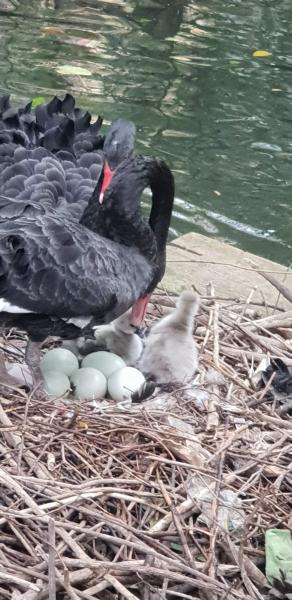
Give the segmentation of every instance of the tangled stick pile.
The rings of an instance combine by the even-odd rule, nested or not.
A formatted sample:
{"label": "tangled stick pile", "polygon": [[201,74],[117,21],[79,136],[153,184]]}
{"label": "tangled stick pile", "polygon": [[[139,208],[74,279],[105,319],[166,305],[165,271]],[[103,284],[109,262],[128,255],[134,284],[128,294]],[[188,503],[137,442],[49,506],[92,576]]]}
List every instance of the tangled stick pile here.
{"label": "tangled stick pile", "polygon": [[[269,311],[270,315],[257,320],[256,307],[211,297],[202,299],[195,336],[200,350],[200,370],[192,384],[179,389],[158,391],[156,396],[123,412],[113,406],[105,412],[94,413],[90,407],[76,403],[69,407],[64,402],[40,401],[21,391],[2,399],[0,410],[1,491],[0,508],[0,597],[4,600],[92,600],[96,599],[161,600],[199,599],[260,600],[274,597],[264,575],[264,536],[267,528],[291,526],[291,453],[292,419],[278,403],[265,397],[271,382],[263,389],[255,390],[251,376],[262,357],[268,354],[280,357],[292,366],[291,327],[292,312]],[[150,322],[173,306],[173,297],[160,290],[154,298]],[[12,333],[9,342],[17,341],[17,335]]]}

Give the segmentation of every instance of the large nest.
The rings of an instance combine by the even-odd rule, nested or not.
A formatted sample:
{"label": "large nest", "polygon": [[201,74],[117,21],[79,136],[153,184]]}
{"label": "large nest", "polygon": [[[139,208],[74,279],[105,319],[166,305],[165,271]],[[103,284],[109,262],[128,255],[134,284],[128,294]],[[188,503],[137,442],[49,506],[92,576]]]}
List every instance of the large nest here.
{"label": "large nest", "polygon": [[[268,394],[272,381],[259,390],[252,375],[260,360],[268,355],[281,357],[287,365],[292,364],[291,339],[291,314],[273,309],[273,314],[259,319],[251,300],[241,304],[211,296],[202,299],[195,335],[200,351],[200,371],[190,386],[159,391],[154,398],[123,411],[113,405],[98,413],[85,404],[41,401],[21,390],[2,400],[0,410],[1,434],[1,476],[0,598],[14,600],[141,599],[145,600],[216,599],[228,600],[269,598],[271,594],[264,573],[265,554],[264,537],[267,528],[288,527],[291,510],[291,447],[292,423],[287,407]],[[161,291],[154,297],[150,319],[155,319],[173,306],[174,298]],[[10,346],[20,338],[14,331],[9,338]]]}

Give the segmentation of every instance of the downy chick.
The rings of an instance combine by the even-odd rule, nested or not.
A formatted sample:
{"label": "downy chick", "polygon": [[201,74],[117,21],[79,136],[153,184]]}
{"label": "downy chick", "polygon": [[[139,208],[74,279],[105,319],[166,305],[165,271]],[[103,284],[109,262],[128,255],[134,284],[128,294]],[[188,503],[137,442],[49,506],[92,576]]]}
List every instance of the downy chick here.
{"label": "downy chick", "polygon": [[182,383],[194,374],[198,366],[198,350],[192,334],[193,326],[193,320],[198,311],[199,303],[199,299],[197,295],[191,292],[186,291],[181,294],[176,307],[172,313],[164,317],[154,324],[146,340],[143,354],[139,363],[139,367],[142,372],[158,383],[164,384],[175,383]]}
{"label": "downy chick", "polygon": [[135,328],[130,324],[131,314],[131,309],[110,323],[108,324],[95,327],[94,335],[95,339],[86,341],[80,340],[78,344],[79,350],[83,355],[103,348],[120,356],[125,361],[127,365],[133,365],[138,361],[143,349],[143,343],[141,338],[135,332]]}

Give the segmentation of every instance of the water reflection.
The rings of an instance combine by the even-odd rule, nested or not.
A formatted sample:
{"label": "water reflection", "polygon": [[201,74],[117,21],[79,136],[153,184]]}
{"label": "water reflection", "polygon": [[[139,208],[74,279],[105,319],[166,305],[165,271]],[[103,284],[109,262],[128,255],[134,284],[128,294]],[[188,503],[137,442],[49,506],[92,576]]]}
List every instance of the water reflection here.
{"label": "water reflection", "polygon": [[137,0],[131,16],[135,21],[143,30],[154,38],[161,40],[171,36],[175,36],[178,32],[182,24],[183,16],[185,7],[188,3],[181,0],[174,0],[171,2],[163,0],[156,0],[156,2],[145,0]]}
{"label": "water reflection", "polygon": [[[291,259],[291,229],[292,207],[291,193],[292,123],[290,111],[292,52],[292,40],[287,23],[291,22],[292,6],[289,0],[283,0],[281,5],[263,0],[240,0],[230,3],[214,0],[77,0],[33,0],[29,4],[24,0],[0,0],[0,79],[2,92],[9,91],[18,100],[37,95],[47,96],[71,90],[93,114],[102,113],[108,122],[117,115],[134,119],[138,128],[138,145],[140,150],[165,157],[175,171],[178,197],[172,226],[174,232],[199,231],[225,239],[244,248],[288,263]],[[88,75],[60,75],[58,68],[67,65],[82,67]],[[256,49],[266,49],[273,53],[270,59],[252,60],[252,52]],[[44,32],[44,28],[59,27],[59,34]]]}

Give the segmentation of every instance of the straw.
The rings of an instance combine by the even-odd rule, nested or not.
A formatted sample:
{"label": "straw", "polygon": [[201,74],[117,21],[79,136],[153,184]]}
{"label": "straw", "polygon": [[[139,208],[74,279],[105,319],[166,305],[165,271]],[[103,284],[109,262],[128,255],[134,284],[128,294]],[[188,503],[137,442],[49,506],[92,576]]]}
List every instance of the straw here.
{"label": "straw", "polygon": [[[196,599],[263,600],[267,597],[267,584],[264,574],[264,536],[267,528],[287,527],[291,511],[291,457],[292,419],[276,400],[265,395],[272,390],[272,378],[264,389],[257,389],[251,376],[262,358],[269,356],[279,357],[288,365],[292,365],[292,347],[282,330],[291,328],[291,310],[262,317],[251,296],[246,301],[234,303],[234,299],[220,299],[213,291],[202,300],[194,336],[200,350],[200,369],[195,381],[156,392],[155,398],[122,411],[113,403],[96,413],[87,403],[42,400],[19,390],[2,398],[0,408],[1,495],[0,516],[0,597],[16,600],[83,600],[103,599],[152,600],[190,598]],[[241,527],[232,527],[222,522],[223,494],[225,489],[240,501]],[[176,296],[160,288],[153,297],[148,324],[173,308]],[[203,489],[210,495],[210,524],[197,519],[204,509]],[[8,343],[22,349],[24,337],[13,331],[2,343],[4,349]],[[198,398],[203,391],[209,394],[206,404],[199,403]]]}

